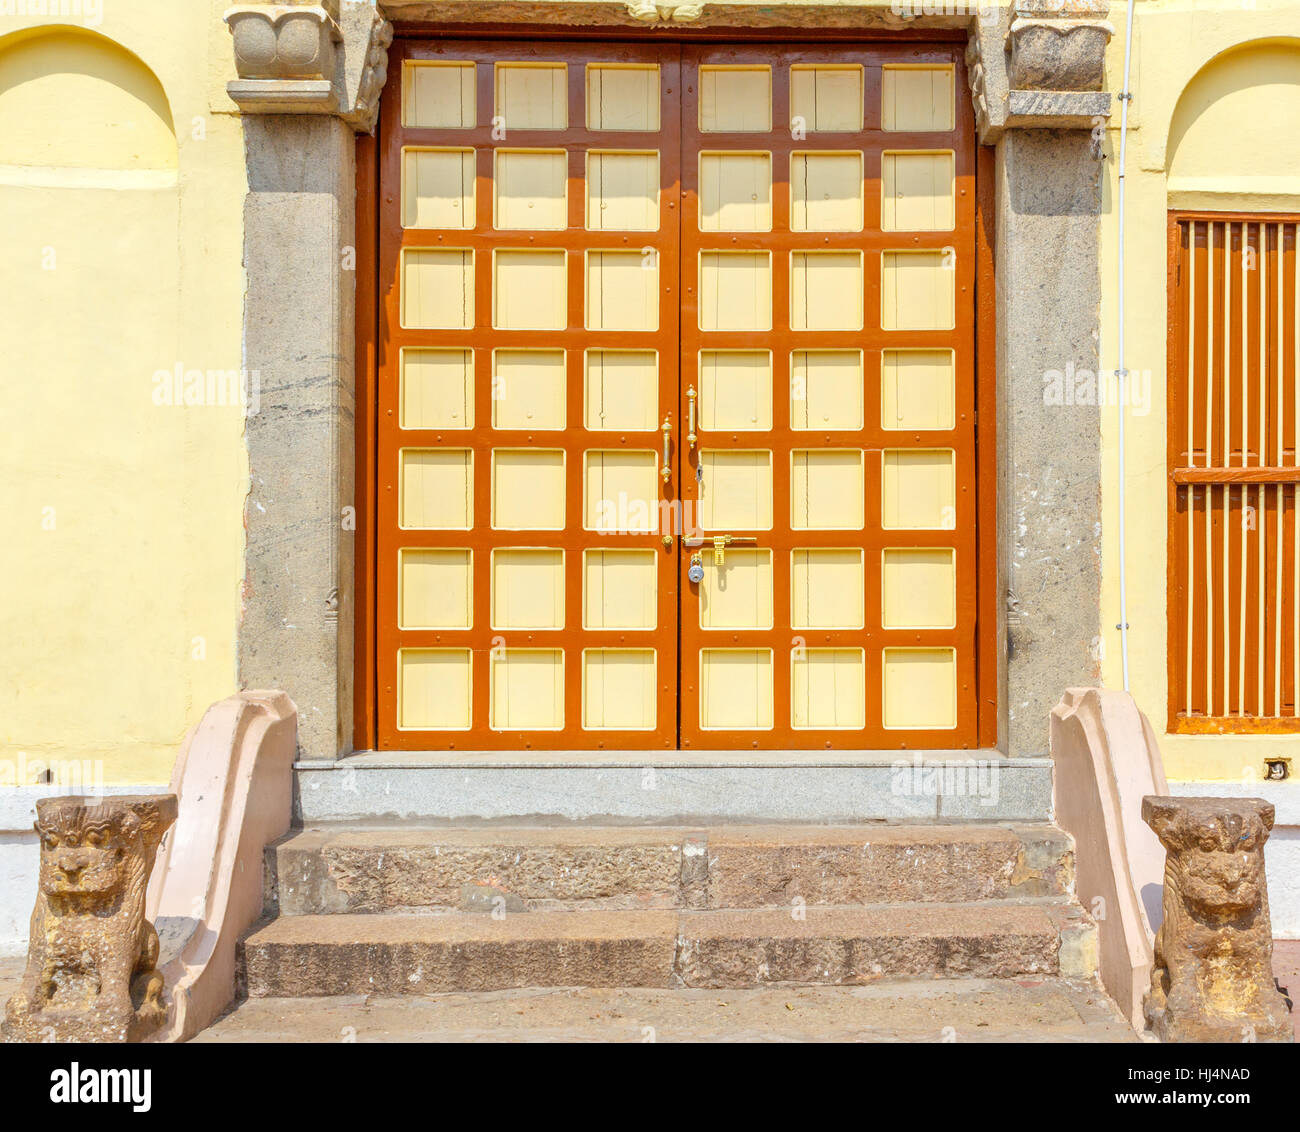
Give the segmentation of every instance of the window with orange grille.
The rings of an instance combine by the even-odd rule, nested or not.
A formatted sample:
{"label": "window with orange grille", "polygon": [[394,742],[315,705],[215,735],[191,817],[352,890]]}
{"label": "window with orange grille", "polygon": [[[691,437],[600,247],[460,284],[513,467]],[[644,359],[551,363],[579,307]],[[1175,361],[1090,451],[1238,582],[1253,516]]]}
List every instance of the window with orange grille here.
{"label": "window with orange grille", "polygon": [[1300,730],[1297,678],[1300,673],[1300,525],[1296,521],[1300,474],[1300,401],[1296,382],[1300,337],[1300,291],[1297,287],[1297,216],[1171,213],[1168,395],[1169,537],[1169,730],[1207,732]]}

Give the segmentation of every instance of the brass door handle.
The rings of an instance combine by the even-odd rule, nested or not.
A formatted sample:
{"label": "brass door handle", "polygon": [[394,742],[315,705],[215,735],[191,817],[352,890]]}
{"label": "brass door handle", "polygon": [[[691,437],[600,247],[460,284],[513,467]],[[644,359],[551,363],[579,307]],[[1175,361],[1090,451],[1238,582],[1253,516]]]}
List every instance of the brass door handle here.
{"label": "brass door handle", "polygon": [[693,385],[688,388],[687,396],[688,400],[688,428],[687,439],[689,448],[694,449],[698,438],[696,431],[696,400],[698,395]]}
{"label": "brass door handle", "polygon": [[672,427],[670,417],[666,415],[662,425],[663,441],[663,461],[660,473],[662,480],[665,485],[671,480],[670,452]]}

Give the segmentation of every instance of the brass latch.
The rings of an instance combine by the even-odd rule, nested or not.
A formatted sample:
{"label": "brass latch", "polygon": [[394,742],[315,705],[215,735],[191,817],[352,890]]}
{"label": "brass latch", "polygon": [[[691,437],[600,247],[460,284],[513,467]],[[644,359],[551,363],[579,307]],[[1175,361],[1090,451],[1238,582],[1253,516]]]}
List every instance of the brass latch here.
{"label": "brass latch", "polygon": [[695,537],[682,540],[684,545],[690,547],[701,546],[707,543],[711,544],[713,553],[713,562],[716,567],[723,567],[725,560],[725,547],[730,546],[757,546],[757,538],[750,536],[736,536],[728,534],[710,536],[706,538]]}

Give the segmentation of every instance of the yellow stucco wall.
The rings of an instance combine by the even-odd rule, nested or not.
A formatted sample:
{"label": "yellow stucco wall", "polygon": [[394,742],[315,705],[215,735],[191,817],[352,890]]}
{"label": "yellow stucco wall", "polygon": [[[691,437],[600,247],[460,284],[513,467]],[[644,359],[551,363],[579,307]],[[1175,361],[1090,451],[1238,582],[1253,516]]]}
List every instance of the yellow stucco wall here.
{"label": "yellow stucco wall", "polygon": [[240,121],[223,89],[234,70],[220,2],[156,0],[102,3],[64,2],[62,19],[0,16],[0,325],[0,415],[6,422],[0,454],[0,505],[8,524],[0,553],[5,593],[0,614],[0,784],[30,782],[47,761],[77,763],[81,773],[111,783],[165,783],[183,733],[211,702],[233,692],[247,469],[241,405],[165,403],[176,387],[155,379],[157,371],[237,371],[241,365],[243,154]]}
{"label": "yellow stucco wall", "polygon": [[[1261,778],[1264,753],[1300,756],[1300,736],[1166,736],[1166,460],[1165,403],[1167,210],[1171,207],[1300,212],[1300,8],[1296,1],[1138,0],[1135,17],[1126,206],[1127,364],[1139,402],[1145,389],[1147,404],[1130,404],[1127,421],[1127,572],[1131,691],[1158,731],[1169,778],[1243,782]],[[1107,686],[1122,687],[1119,621],[1117,454],[1118,408],[1112,403],[1103,410],[1103,673]],[[1102,237],[1102,370],[1109,373],[1117,367],[1117,162],[1107,161]],[[1116,31],[1107,60],[1108,85],[1116,94],[1122,88],[1125,4],[1115,3],[1110,12]],[[1116,156],[1119,144],[1119,105],[1116,101],[1106,150]]]}

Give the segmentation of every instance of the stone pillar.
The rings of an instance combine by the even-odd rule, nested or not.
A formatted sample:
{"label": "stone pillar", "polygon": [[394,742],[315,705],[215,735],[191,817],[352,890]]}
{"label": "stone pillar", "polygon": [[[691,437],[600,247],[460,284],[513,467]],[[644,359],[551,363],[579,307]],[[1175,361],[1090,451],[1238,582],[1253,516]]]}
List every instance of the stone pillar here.
{"label": "stone pillar", "polygon": [[1142,819],[1155,831],[1166,851],[1162,922],[1156,936],[1150,993],[1144,1004],[1146,1020],[1157,1037],[1169,1042],[1292,1042],[1295,1035],[1284,997],[1275,986],[1272,968],[1272,933],[1264,865],[1264,845],[1274,824],[1274,805],[1261,799],[1199,797],[1195,798],[1147,795],[1142,802]]}
{"label": "stone pillar", "polygon": [[327,1],[321,4],[264,4],[236,6],[227,12],[239,78],[227,87],[243,112],[248,185],[244,217],[244,263],[247,279],[244,318],[244,367],[257,378],[258,410],[248,416],[246,431],[251,483],[245,511],[247,536],[238,658],[238,681],[243,688],[274,687],[286,690],[299,708],[299,758],[334,758],[352,747],[355,525],[346,520],[354,511],[355,130],[373,130],[393,30],[370,4]]}
{"label": "stone pillar", "polygon": [[997,286],[1000,507],[1007,536],[1000,540],[1006,584],[1008,753],[1040,756],[1048,750],[1048,719],[1063,687],[1096,685],[1099,677],[1101,567],[1100,558],[1100,413],[1096,403],[1064,404],[1050,394],[1057,373],[1061,384],[1097,372],[1100,298],[1099,255],[1100,169],[1086,131],[1012,129],[998,142]]}
{"label": "stone pillar", "polygon": [[354,178],[352,129],[333,116],[255,115],[244,121],[249,187],[244,213],[244,259],[248,282],[244,318],[244,366],[259,376],[260,406],[246,421],[251,486],[245,507],[247,538],[238,657],[240,687],[286,689],[299,709],[299,757],[333,757],[349,747],[352,729],[352,652],[354,536],[342,526],[343,507],[351,505],[354,474],[353,274],[343,268],[344,249],[354,244]]}
{"label": "stone pillar", "polygon": [[1099,366],[1101,175],[1110,95],[1102,91],[1104,50],[1111,33],[1103,0],[1029,0],[974,24],[966,55],[981,142],[997,147],[996,281],[1000,578],[1005,654],[1000,692],[1007,711],[1002,738],[1012,756],[1044,756],[1048,750],[1048,720],[1063,687],[1098,683],[1101,587],[1100,412],[1096,392]]}

